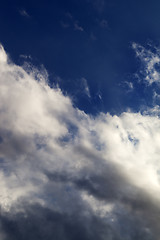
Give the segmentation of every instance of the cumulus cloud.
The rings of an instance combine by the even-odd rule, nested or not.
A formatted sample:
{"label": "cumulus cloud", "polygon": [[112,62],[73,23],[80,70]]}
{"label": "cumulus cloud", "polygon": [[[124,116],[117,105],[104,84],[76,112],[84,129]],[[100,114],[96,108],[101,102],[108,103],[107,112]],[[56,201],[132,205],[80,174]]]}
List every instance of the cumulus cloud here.
{"label": "cumulus cloud", "polygon": [[9,61],[7,55],[1,45],[0,52],[0,111],[1,115],[0,122],[0,183],[1,187],[0,202],[1,209],[0,218],[0,236],[2,240],[19,239],[90,239],[113,239],[117,240],[124,239],[158,239],[160,232],[159,216],[160,204],[160,164],[159,160],[160,148],[159,142],[160,120],[157,114],[149,112],[140,113],[125,112],[118,116],[102,113],[95,117],[86,114],[73,106],[71,99],[63,94],[59,88],[51,88],[48,83],[46,71],[39,71],[34,68],[25,66],[25,69]]}

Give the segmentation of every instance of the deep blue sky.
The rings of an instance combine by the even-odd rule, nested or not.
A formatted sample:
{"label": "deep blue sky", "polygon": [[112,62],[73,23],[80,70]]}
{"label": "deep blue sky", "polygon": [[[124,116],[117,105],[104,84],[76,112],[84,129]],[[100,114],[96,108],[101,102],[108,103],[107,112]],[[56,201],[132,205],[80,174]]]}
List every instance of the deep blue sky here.
{"label": "deep blue sky", "polygon": [[[74,0],[34,1],[29,0],[25,1],[1,1],[0,12],[0,41],[15,62],[22,65],[24,59],[21,55],[32,56],[31,62],[39,67],[42,63],[48,71],[51,82],[58,82],[63,91],[72,96],[74,104],[84,111],[95,114],[100,111],[121,112],[129,107],[136,112],[142,104],[151,104],[151,93],[145,91],[142,83],[140,85],[134,75],[138,72],[140,63],[135,57],[135,53],[131,47],[132,42],[138,43],[146,47],[150,40],[159,47],[160,31],[159,25],[160,19],[160,2],[157,0],[153,1],[149,0],[82,0]],[[82,78],[86,79],[89,87],[91,98],[83,93]],[[124,82],[132,82],[134,86],[134,91],[130,91],[129,86]]]}

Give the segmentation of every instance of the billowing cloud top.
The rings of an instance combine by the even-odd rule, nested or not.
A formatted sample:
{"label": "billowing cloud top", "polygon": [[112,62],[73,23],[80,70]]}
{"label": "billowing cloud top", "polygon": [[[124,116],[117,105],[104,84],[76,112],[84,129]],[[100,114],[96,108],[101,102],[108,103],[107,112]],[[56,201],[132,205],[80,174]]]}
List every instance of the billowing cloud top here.
{"label": "billowing cloud top", "polygon": [[[149,112],[141,113],[124,112],[119,116],[101,113],[95,117],[86,114],[73,106],[70,97],[64,96],[59,88],[51,88],[48,84],[47,74],[33,68],[25,69],[7,61],[7,55],[1,45],[0,50],[0,135],[0,164],[1,168],[0,175],[1,192],[0,196],[1,212],[0,237],[2,240],[27,239],[55,239],[66,240],[81,239],[85,240],[90,239],[114,239],[118,240],[125,239],[130,240],[141,239],[158,239],[160,234],[159,218],[160,204],[160,164],[159,160],[160,152],[160,119],[152,108]],[[153,72],[148,72],[150,80]],[[148,66],[150,70],[151,62]]]}

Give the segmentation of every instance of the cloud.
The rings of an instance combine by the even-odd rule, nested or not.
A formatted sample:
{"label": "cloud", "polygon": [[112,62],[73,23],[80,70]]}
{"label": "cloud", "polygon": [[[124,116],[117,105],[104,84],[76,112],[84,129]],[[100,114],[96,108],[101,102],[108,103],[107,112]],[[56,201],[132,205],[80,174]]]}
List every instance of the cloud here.
{"label": "cloud", "polygon": [[78,24],[78,21],[75,21],[74,24],[74,29],[80,31],[82,31],[83,33],[84,29]]}
{"label": "cloud", "polygon": [[20,9],[22,10],[19,10],[20,15],[27,18],[30,18],[30,16],[25,9]]}
{"label": "cloud", "polygon": [[64,15],[70,19],[74,18],[73,17],[70,12],[68,12]]}
{"label": "cloud", "polygon": [[20,57],[21,58],[29,60],[32,60],[32,57],[29,55],[27,55],[21,54]]}
{"label": "cloud", "polygon": [[69,24],[62,21],[60,23],[63,28],[69,28],[70,25]]}
{"label": "cloud", "polygon": [[148,85],[150,85],[154,83],[160,83],[160,53],[158,49],[156,48],[155,47],[154,52],[149,49],[147,49],[140,45],[136,43],[133,43],[132,46],[136,53],[136,55],[141,61],[143,65],[141,72],[141,73],[144,77],[145,80]]}
{"label": "cloud", "polygon": [[82,85],[84,89],[84,93],[89,97],[87,98],[91,98],[90,90],[86,79],[84,78],[82,78],[81,81],[82,81]]}
{"label": "cloud", "polygon": [[47,73],[43,70],[38,70],[26,64],[25,68],[15,65],[8,57],[1,45],[0,52],[0,111],[1,115],[0,122],[0,182],[1,186],[0,203],[1,207],[0,220],[0,236],[2,240],[19,239],[84,239],[113,239],[117,240],[126,239],[132,240],[137,239],[158,239],[160,232],[159,216],[160,204],[160,166],[159,159],[160,149],[159,142],[160,120],[158,116],[159,107],[143,112],[125,112],[118,116],[109,114],[101,113],[93,117],[74,107],[70,98],[64,95],[58,87],[51,88],[48,83]]}
{"label": "cloud", "polygon": [[[74,30],[81,31],[83,32],[84,31],[83,27],[79,25],[79,22],[75,19],[74,18],[71,14],[72,13],[69,12],[65,13],[65,17],[67,18],[67,23],[66,21],[62,21],[60,22],[62,27],[65,28],[69,28],[67,27],[73,26]],[[70,24],[68,22],[69,20]]]}
{"label": "cloud", "polygon": [[120,87],[123,87],[126,92],[126,93],[130,93],[130,92],[134,91],[134,86],[133,82],[127,81],[128,80],[125,81],[120,84],[119,83]]}
{"label": "cloud", "polygon": [[87,0],[92,3],[94,8],[100,13],[102,13],[104,11],[106,4],[107,3],[103,0],[92,0],[94,1]]}
{"label": "cloud", "polygon": [[108,28],[109,26],[108,27],[108,22],[104,19],[100,21],[100,26],[103,28]]}
{"label": "cloud", "polygon": [[49,240],[54,239],[65,239],[70,240],[79,239],[77,240],[84,239],[84,240],[91,239],[95,240],[98,238],[103,240],[103,236],[113,237],[113,239],[118,239],[112,228],[108,225],[109,226],[104,226],[103,221],[101,221],[95,216],[90,217],[79,211],[74,213],[72,216],[63,213],[59,213],[49,209],[43,208],[39,205],[33,205],[26,209],[26,218],[24,218],[22,214],[18,213],[14,215],[10,216],[5,215],[1,218],[3,223],[2,226],[6,233],[5,240],[14,239],[18,240],[21,239],[31,239],[40,240],[44,238]]}
{"label": "cloud", "polygon": [[90,38],[92,41],[96,41],[97,39],[97,37],[92,33],[90,34]]}

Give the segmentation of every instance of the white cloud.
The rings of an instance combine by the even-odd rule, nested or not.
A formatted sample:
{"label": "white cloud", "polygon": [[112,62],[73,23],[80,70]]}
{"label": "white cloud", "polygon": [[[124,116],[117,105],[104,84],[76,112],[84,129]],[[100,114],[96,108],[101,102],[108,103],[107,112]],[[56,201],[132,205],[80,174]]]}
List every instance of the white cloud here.
{"label": "white cloud", "polygon": [[75,21],[74,24],[74,29],[76,30],[84,32],[82,31],[84,31],[83,27],[78,24],[78,21]]}
{"label": "white cloud", "polygon": [[30,16],[25,9],[20,9],[22,10],[19,10],[20,15],[27,18],[30,18]]}
{"label": "white cloud", "polygon": [[29,55],[27,55],[21,54],[20,57],[24,59],[31,60],[33,58]]}
{"label": "white cloud", "polygon": [[124,83],[128,86],[129,90],[128,88],[128,91],[133,91],[134,87],[132,82],[125,81]]}
{"label": "white cloud", "polygon": [[158,50],[156,48],[154,54],[151,50],[147,49],[146,49],[142,46],[136,43],[133,43],[132,46],[136,53],[136,56],[140,59],[143,64],[143,68],[144,68],[141,73],[144,75],[146,82],[150,85],[155,82],[156,83],[160,83],[160,72],[156,69],[156,65],[159,65],[160,63],[160,54]]}
{"label": "white cloud", "polygon": [[82,84],[84,88],[84,92],[90,99],[91,97],[90,90],[86,79],[84,78],[81,79],[82,83]]}
{"label": "white cloud", "polygon": [[1,65],[7,62],[7,56],[2,45],[0,45],[0,63]]}
{"label": "white cloud", "polygon": [[[120,229],[122,219],[118,219],[126,211],[131,218],[137,217],[145,220],[153,232],[159,231],[158,215],[160,200],[160,164],[159,160],[160,150],[160,120],[157,114],[151,114],[151,112],[139,113],[125,112],[119,116],[102,113],[95,117],[86,114],[73,106],[69,97],[63,95],[59,88],[49,88],[47,74],[35,72],[35,68],[25,70],[21,67],[7,61],[7,55],[1,46],[0,55],[0,111],[1,115],[0,122],[0,135],[1,139],[0,146],[0,186],[1,190],[0,201],[2,209],[11,213],[14,205],[18,206],[19,202],[37,203],[58,212],[70,213],[78,210],[80,205],[86,214],[90,214],[90,210],[106,224],[119,224]],[[85,92],[90,96],[86,81]],[[150,210],[152,211],[153,219],[150,218]],[[121,214],[117,215],[117,208]]]}

